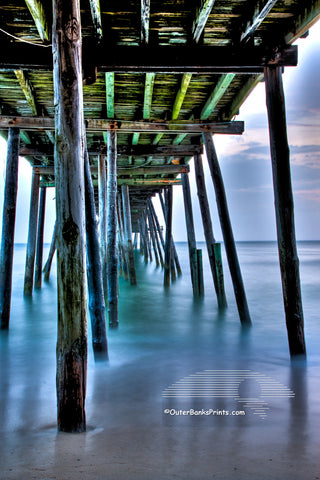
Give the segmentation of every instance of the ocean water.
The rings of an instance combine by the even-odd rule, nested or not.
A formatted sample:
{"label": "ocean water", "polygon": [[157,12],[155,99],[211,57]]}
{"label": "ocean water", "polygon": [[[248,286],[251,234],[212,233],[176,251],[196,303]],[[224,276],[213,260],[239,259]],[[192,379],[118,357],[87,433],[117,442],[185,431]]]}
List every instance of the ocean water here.
{"label": "ocean water", "polygon": [[[320,294],[320,242],[298,242],[307,352],[307,361],[291,362],[289,356],[276,242],[247,242],[236,244],[253,327],[245,331],[241,329],[226,259],[222,248],[228,308],[221,314],[218,309],[204,243],[197,246],[203,250],[205,298],[195,300],[192,295],[187,243],[176,243],[183,274],[167,289],[163,289],[163,272],[152,263],[145,265],[142,257],[136,251],[137,287],[120,278],[119,329],[108,330],[109,364],[95,364],[92,354],[90,320],[88,315],[88,370],[86,408],[88,431],[82,435],[58,434],[56,430],[55,360],[56,332],[56,282],[55,259],[49,281],[28,300],[23,297],[25,245],[15,245],[11,320],[9,333],[0,332],[0,395],[1,479],[104,479],[202,479],[212,478],[225,479],[272,479],[319,479],[319,434]],[[44,261],[49,251],[47,245],[44,250]],[[230,412],[242,412],[233,417]]]}

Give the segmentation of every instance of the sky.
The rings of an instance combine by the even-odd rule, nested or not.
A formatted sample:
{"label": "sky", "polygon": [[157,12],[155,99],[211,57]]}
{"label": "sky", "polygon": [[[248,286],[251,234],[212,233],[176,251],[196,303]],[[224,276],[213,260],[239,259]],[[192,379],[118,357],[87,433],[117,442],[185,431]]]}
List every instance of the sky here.
{"label": "sky", "polygon": [[[236,120],[243,120],[245,124],[245,133],[241,136],[214,135],[214,139],[224,182],[235,241],[250,241],[276,240],[276,229],[267,115],[265,103],[265,87],[263,81],[255,89],[242,106]],[[295,209],[296,235],[298,240],[320,240],[320,88],[319,84],[320,72],[320,21],[310,29],[309,37],[297,41],[299,58],[298,67],[286,67],[283,77],[286,102],[288,137],[291,155],[291,170]],[[31,168],[25,158],[20,158],[15,242],[23,243],[27,242],[31,176]],[[175,241],[187,241],[183,202],[182,187],[177,185],[173,190],[173,232]],[[204,157],[204,165],[207,189],[212,217],[214,234],[217,241],[222,241],[213,187],[207,162]],[[197,241],[204,241],[204,236],[196,189],[193,160],[190,161],[190,179],[193,202],[193,211]],[[44,241],[49,243],[51,239],[55,215],[54,189],[50,187],[47,191],[47,200]],[[6,142],[0,137],[0,223],[2,223],[2,211],[5,173]],[[156,200],[155,204],[162,225],[163,219],[159,204]]]}

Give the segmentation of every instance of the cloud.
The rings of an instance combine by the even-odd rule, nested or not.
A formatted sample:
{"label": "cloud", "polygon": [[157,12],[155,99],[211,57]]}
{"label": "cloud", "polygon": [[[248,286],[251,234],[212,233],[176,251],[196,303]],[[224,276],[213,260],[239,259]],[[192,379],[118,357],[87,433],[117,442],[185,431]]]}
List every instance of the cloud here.
{"label": "cloud", "polygon": [[320,203],[320,189],[309,189],[307,190],[294,190],[294,196],[299,197],[305,200]]}

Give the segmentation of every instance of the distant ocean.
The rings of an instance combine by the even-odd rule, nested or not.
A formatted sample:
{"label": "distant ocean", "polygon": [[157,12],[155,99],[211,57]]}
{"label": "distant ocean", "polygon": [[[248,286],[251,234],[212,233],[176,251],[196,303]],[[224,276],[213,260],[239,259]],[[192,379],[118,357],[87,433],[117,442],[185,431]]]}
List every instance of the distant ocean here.
{"label": "distant ocean", "polygon": [[[15,245],[12,308],[9,333],[0,332],[0,396],[1,478],[8,480],[55,478],[61,480],[77,478],[100,480],[105,478],[133,480],[153,478],[157,480],[171,479],[206,480],[210,478],[245,480],[256,478],[267,480],[296,480],[317,478],[319,471],[319,427],[320,409],[318,400],[320,388],[320,242],[298,242],[307,352],[307,362],[290,362],[285,322],[276,242],[248,242],[236,244],[253,325],[249,332],[241,329],[223,245],[222,248],[228,309],[219,314],[204,242],[197,246],[203,250],[205,297],[194,301],[190,279],[187,243],[176,243],[183,274],[165,291],[163,287],[163,272],[152,263],[145,265],[142,256],[136,251],[137,287],[120,278],[119,329],[108,331],[109,361],[107,365],[95,364],[92,355],[90,319],[88,314],[88,365],[86,409],[88,432],[81,436],[56,435],[55,349],[56,345],[56,270],[54,261],[50,280],[28,300],[23,297],[25,245]],[[178,416],[181,411],[206,411],[209,407],[223,411],[246,411],[246,416]],[[44,262],[50,247],[46,245],[44,251]]]}

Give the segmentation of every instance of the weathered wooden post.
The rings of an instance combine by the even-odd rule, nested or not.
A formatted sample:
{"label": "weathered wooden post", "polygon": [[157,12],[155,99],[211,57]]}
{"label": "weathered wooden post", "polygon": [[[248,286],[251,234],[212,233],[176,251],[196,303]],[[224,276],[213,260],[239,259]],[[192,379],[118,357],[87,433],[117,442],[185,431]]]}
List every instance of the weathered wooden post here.
{"label": "weathered wooden post", "polygon": [[161,263],[161,267],[165,266],[164,265],[163,257],[158,237],[157,233],[153,216],[151,211],[149,202],[152,200],[148,199],[147,208],[147,214],[148,216],[152,239],[154,251],[155,253],[156,263],[158,267]]}
{"label": "weathered wooden post", "polygon": [[55,222],[49,252],[47,260],[43,270],[44,276],[45,281],[49,281],[49,280],[51,269],[53,258],[56,248],[56,222]]}
{"label": "weathered wooden post", "polygon": [[135,264],[133,247],[132,242],[132,236],[131,213],[130,206],[129,189],[128,185],[121,185],[122,198],[123,210],[124,221],[125,241],[126,245],[127,259],[129,270],[129,275],[130,285],[137,285]]}
{"label": "weathered wooden post", "polygon": [[20,133],[19,129],[10,128],[9,131],[7,147],[6,174],[3,209],[2,226],[1,251],[0,256],[0,325],[1,329],[9,329],[11,302],[12,278],[14,242],[16,207],[17,192],[18,186],[18,155],[19,149]]}
{"label": "weathered wooden post", "polygon": [[44,225],[45,221],[46,194],[46,187],[41,187],[40,190],[39,216],[38,219],[37,244],[36,251],[35,274],[35,289],[41,289],[42,281],[42,273],[43,251]]}
{"label": "weathered wooden post", "polygon": [[152,254],[150,238],[148,224],[146,210],[144,210],[143,214],[144,230],[146,245],[148,253],[148,257],[150,261],[151,263],[153,259],[153,258]]}
{"label": "weathered wooden post", "polygon": [[38,174],[33,171],[32,175],[31,192],[30,200],[29,221],[28,238],[26,254],[25,274],[24,281],[24,295],[32,295],[34,278],[35,255],[36,249],[36,243],[38,223],[39,192],[40,178],[39,174]]}
{"label": "weathered wooden post", "polygon": [[[117,200],[117,219],[118,231],[119,261],[121,257],[121,261],[122,273],[126,281],[127,279],[128,281],[129,275],[128,266],[126,253],[125,249],[123,235],[124,237],[124,230],[123,217],[122,213],[120,197],[118,197]],[[120,268],[119,271],[120,273]]]}
{"label": "weathered wooden post", "polygon": [[206,149],[210,171],[214,186],[218,210],[221,227],[231,276],[240,319],[240,320],[243,325],[251,325],[251,321],[245,292],[239,263],[231,224],[225,191],[220,168],[211,132],[202,133],[204,142]]}
{"label": "weathered wooden post", "polygon": [[199,276],[196,241],[192,209],[192,205],[190,187],[188,173],[182,173],[181,176],[182,182],[184,203],[186,224],[187,233],[189,250],[189,255],[191,275],[192,284],[193,288],[193,292],[195,296],[200,296],[199,285]]}
{"label": "weathered wooden post", "polygon": [[134,235],[133,248],[136,249],[137,249],[138,243],[138,232],[135,232]]}
{"label": "weathered wooden post", "polygon": [[95,361],[101,361],[108,360],[108,351],[106,330],[105,309],[102,275],[102,271],[97,223],[94,193],[90,170],[89,158],[87,149],[85,149],[84,163],[85,183],[85,207],[86,229],[87,272],[87,276],[89,297],[89,309],[91,320],[92,342]]}
{"label": "weathered wooden post", "polygon": [[117,136],[115,130],[108,130],[107,137],[108,137],[107,154],[107,272],[108,294],[108,308],[109,322],[110,326],[115,327],[118,325],[118,269],[117,246]]}
{"label": "weathered wooden post", "polygon": [[57,368],[57,386],[58,430],[69,432],[82,432],[86,430],[85,406],[87,358],[87,322],[86,313],[87,309],[85,267],[85,231],[84,200],[83,110],[82,89],[81,44],[80,8],[78,0],[53,0],[53,46],[55,125],[55,174],[56,196],[58,315]]}
{"label": "weathered wooden post", "polygon": [[171,249],[172,229],[172,208],[173,204],[172,185],[167,188],[167,204],[166,225],[165,248],[164,274],[164,286],[169,288],[170,284],[170,280],[171,260],[171,255],[172,247]]}
{"label": "weathered wooden post", "polygon": [[[172,240],[174,259],[175,265],[177,270],[178,276],[181,276],[182,274],[181,268],[174,241],[173,234],[172,236]],[[164,249],[164,242],[162,233],[160,225],[153,205],[151,201],[151,206],[154,217],[161,240]],[[163,199],[161,193],[159,193],[159,197],[163,213],[164,219],[166,215],[166,210]]]}
{"label": "weathered wooden post", "polygon": [[107,252],[107,218],[106,195],[107,189],[106,172],[106,168],[105,157],[102,155],[100,155],[98,165],[98,184],[99,206],[100,238],[100,250],[102,270],[103,287],[104,293],[105,305],[107,305],[108,296],[107,275],[107,262],[106,258]]}
{"label": "weathered wooden post", "polygon": [[306,355],[304,332],[304,323],[300,284],[299,263],[296,244],[294,217],[294,206],[291,181],[290,162],[290,154],[287,136],[285,105],[281,67],[266,67],[264,71],[266,90],[266,97],[269,125],[270,145],[272,164],[278,244],[283,294],[289,345],[290,355]]}
{"label": "weathered wooden post", "polygon": [[207,195],[202,162],[202,158],[200,154],[194,156],[197,190],[203,225],[207,248],[210,266],[214,283],[219,308],[225,308],[227,304],[224,287],[223,271],[221,258],[221,254],[216,256],[215,249],[217,249],[217,245],[213,233],[209,204]]}

